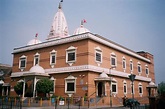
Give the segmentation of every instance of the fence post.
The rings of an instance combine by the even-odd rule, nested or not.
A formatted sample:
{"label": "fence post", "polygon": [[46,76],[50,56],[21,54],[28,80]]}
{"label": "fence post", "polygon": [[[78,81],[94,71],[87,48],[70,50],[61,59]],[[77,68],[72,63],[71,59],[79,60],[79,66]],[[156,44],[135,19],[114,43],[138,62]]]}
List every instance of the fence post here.
{"label": "fence post", "polygon": [[11,101],[9,97],[10,105],[10,109],[12,109],[12,99]]}
{"label": "fence post", "polygon": [[19,97],[20,107],[20,109],[22,109],[22,105],[23,101],[21,98],[22,97]]}

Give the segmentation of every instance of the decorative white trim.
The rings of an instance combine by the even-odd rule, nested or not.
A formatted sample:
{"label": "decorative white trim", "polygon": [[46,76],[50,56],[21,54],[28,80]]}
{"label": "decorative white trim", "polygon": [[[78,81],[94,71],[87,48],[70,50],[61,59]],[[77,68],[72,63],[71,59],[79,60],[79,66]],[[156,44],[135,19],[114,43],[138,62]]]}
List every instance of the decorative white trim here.
{"label": "decorative white trim", "polygon": [[142,60],[147,62],[151,62],[150,60],[142,56],[141,56],[135,52],[124,47],[123,47],[120,45],[114,43],[109,40],[97,35],[95,35],[91,33],[83,33],[85,34],[81,34],[68,37],[55,40],[48,41],[41,43],[33,45],[21,47],[22,48],[15,48],[13,52],[13,53],[17,53],[21,52],[26,51],[37,49],[51,46],[62,44],[70,42],[77,41],[90,38],[91,39],[98,42],[113,48],[120,51],[135,57]]}
{"label": "decorative white trim", "polygon": [[[98,66],[100,66],[102,62],[102,51],[100,47],[95,47],[95,62],[96,62]],[[97,53],[101,55],[100,59],[101,57],[101,60],[99,61],[97,61],[96,53],[97,55]]]}
{"label": "decorative white trim", "polygon": [[[65,73],[70,72],[86,71],[91,71],[95,72],[100,73],[103,71],[107,74],[109,74],[109,70],[110,69],[101,67],[90,65],[83,65],[79,66],[73,66],[67,67],[55,68],[45,69],[45,72],[49,74]],[[118,71],[111,69],[111,75],[113,76],[117,76],[121,77],[128,78],[129,73],[125,73],[125,72]],[[144,77],[142,76],[136,75],[136,76],[135,80],[139,80],[149,82],[151,81],[151,78]],[[28,71],[24,71],[26,72],[13,72],[11,75],[11,77],[19,77],[25,73],[28,73]]]}
{"label": "decorative white trim", "polygon": [[[72,66],[74,62],[75,64],[76,60],[77,56],[76,57],[77,51],[77,47],[71,46],[67,49],[66,50],[66,63],[70,65],[68,66]],[[70,61],[68,61],[68,54],[70,53],[74,53],[75,55],[75,59]]]}
{"label": "decorative white trim", "polygon": [[[56,61],[57,51],[56,51],[53,49],[50,53],[50,64],[51,68],[55,68],[54,67],[56,63]],[[52,56],[55,56],[55,62],[53,64],[52,61]]]}
{"label": "decorative white trim", "polygon": [[[27,56],[23,55],[19,58],[19,68],[21,71],[25,71],[23,70],[26,68]],[[21,61],[24,60],[25,62],[25,66],[26,67],[21,67]]]}

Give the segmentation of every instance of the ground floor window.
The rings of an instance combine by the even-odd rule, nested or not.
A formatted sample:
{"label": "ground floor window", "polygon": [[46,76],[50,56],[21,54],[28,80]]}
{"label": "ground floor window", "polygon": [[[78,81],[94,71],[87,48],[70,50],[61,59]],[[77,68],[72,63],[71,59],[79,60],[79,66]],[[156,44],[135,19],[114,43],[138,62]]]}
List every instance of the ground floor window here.
{"label": "ground floor window", "polygon": [[70,75],[66,78],[65,79],[65,93],[76,93],[76,77],[75,77],[71,75]]}

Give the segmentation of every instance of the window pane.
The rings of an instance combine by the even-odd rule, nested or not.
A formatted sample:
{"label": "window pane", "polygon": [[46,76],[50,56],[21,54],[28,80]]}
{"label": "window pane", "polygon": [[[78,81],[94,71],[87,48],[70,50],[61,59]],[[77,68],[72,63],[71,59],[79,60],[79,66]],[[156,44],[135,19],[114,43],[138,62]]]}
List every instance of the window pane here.
{"label": "window pane", "polygon": [[133,68],[133,65],[131,61],[130,65],[130,69],[132,72]]}
{"label": "window pane", "polygon": [[142,93],[142,87],[140,85],[139,89],[139,93]]}
{"label": "window pane", "polygon": [[67,83],[67,91],[74,91],[74,83]]}
{"label": "window pane", "polygon": [[124,86],[124,93],[126,93],[126,86]]}
{"label": "window pane", "polygon": [[36,57],[35,60],[35,65],[37,65],[39,61],[38,57]]}
{"label": "window pane", "polygon": [[116,92],[116,85],[114,83],[112,86],[112,92]]}
{"label": "window pane", "polygon": [[21,69],[23,67],[25,67],[25,59],[21,59],[21,63],[20,65]]}
{"label": "window pane", "polygon": [[146,74],[150,73],[148,72],[148,68],[146,68]]}
{"label": "window pane", "polygon": [[124,70],[126,68],[126,64],[124,59],[123,61],[123,66]]}
{"label": "window pane", "polygon": [[115,58],[113,56],[111,59],[111,65],[116,65]]}
{"label": "window pane", "polygon": [[101,54],[100,53],[96,53],[96,61],[100,61],[101,63]]}
{"label": "window pane", "polygon": [[68,53],[68,61],[74,61],[75,59],[75,52],[71,53]]}
{"label": "window pane", "polygon": [[138,72],[141,72],[141,68],[139,64],[138,67]]}
{"label": "window pane", "polygon": [[55,55],[52,55],[51,59],[51,63],[55,63]]}

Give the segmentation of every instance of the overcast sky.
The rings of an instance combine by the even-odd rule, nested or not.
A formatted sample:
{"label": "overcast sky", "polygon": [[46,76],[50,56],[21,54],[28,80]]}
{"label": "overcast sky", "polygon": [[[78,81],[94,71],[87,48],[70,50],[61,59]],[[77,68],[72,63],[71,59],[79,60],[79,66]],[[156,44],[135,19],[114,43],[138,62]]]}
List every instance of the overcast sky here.
{"label": "overcast sky", "polygon": [[[137,51],[146,51],[154,55],[155,67],[156,82],[157,84],[165,80],[165,70],[164,72],[165,64],[165,44],[164,46],[165,38],[165,0],[63,0],[62,8],[66,18],[68,24],[69,30],[69,34],[72,35],[75,29],[80,26],[81,19],[86,19],[87,23],[85,25],[92,33],[100,35],[111,40],[132,50]],[[0,0],[0,63],[12,65],[12,55],[13,49],[18,47],[25,46],[30,40],[34,38],[35,34],[38,33],[38,37],[41,41],[45,41],[49,32],[54,16],[57,11],[59,0]]]}

